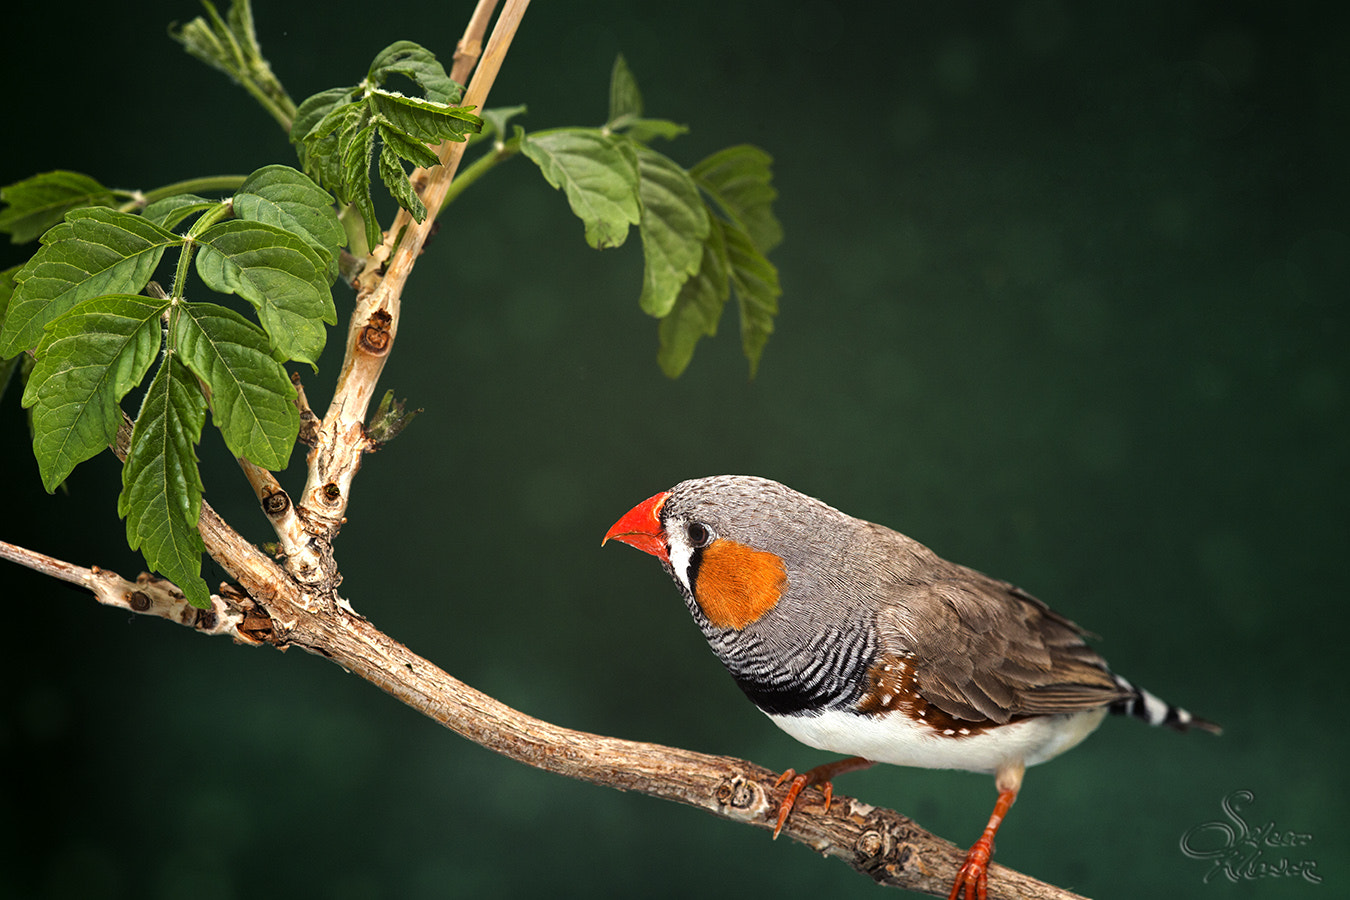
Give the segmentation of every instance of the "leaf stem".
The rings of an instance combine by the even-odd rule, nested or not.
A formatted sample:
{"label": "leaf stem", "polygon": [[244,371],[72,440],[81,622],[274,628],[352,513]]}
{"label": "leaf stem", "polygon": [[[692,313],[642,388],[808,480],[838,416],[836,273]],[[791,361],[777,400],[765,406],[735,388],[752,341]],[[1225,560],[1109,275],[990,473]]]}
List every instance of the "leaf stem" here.
{"label": "leaf stem", "polygon": [[196,238],[221,219],[232,213],[233,208],[230,202],[222,202],[205,212],[197,219],[184,237],[184,241],[175,270],[174,280],[170,294],[171,298],[180,298],[184,296],[191,260],[198,243]]}
{"label": "leaf stem", "polygon": [[160,187],[144,193],[134,192],[131,201],[121,207],[120,211],[131,212],[162,199],[183,194],[197,194],[205,192],[235,192],[245,181],[247,176],[239,175],[215,175],[184,180]]}

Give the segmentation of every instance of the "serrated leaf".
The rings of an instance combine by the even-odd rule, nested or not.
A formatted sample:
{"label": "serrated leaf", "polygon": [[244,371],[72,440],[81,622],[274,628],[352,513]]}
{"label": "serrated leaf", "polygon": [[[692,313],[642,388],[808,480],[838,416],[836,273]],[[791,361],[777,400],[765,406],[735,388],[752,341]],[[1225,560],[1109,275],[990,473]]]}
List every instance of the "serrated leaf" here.
{"label": "serrated leaf", "polygon": [[337,277],[337,256],[347,238],[333,206],[333,198],[304,174],[288,166],[272,165],[257,170],[248,177],[233,198],[234,211],[239,218],[275,226],[298,236],[327,261],[327,272],[330,282]]}
{"label": "serrated leaf", "polygon": [[367,245],[373,247],[379,244],[382,236],[375,210],[371,190],[370,166],[375,145],[376,125],[370,124],[340,141],[343,150],[336,162],[339,181],[331,186],[341,201],[355,205],[362,215],[365,224]]}
{"label": "serrated leaf", "polygon": [[236,78],[242,67],[241,50],[225,22],[209,0],[204,0],[203,4],[211,19],[211,23],[202,17],[198,17],[181,26],[171,25],[169,31],[170,37],[180,43],[188,53],[209,66]]}
{"label": "serrated leaf", "polygon": [[182,303],[175,311],[169,338],[181,361],[209,387],[213,418],[231,452],[264,468],[277,471],[286,467],[299,430],[299,413],[294,403],[297,393],[283,366],[272,357],[267,333],[234,311],[211,303]]}
{"label": "serrated leaf", "polygon": [[[439,165],[439,156],[424,143],[416,139],[410,138],[398,131],[381,125],[378,133],[384,144],[383,153],[394,156],[396,164],[398,156],[408,160],[417,166],[428,167]],[[406,172],[400,180],[407,181]]]}
{"label": "serrated leaf", "polygon": [[369,125],[367,110],[364,103],[352,99],[333,104],[324,115],[305,136],[306,140],[320,139],[335,135],[342,139]]}
{"label": "serrated leaf", "polygon": [[538,165],[549,185],[564,190],[573,211],[584,223],[587,243],[594,248],[601,249],[620,246],[626,238],[630,225],[640,222],[639,183],[635,151],[630,141],[592,129],[573,128],[539,132],[523,137],[520,144],[521,151]]}
{"label": "serrated leaf", "polygon": [[482,110],[481,116],[486,126],[483,131],[484,135],[495,133],[504,141],[507,137],[507,126],[511,119],[527,113],[527,108],[524,104],[515,106],[494,108]]}
{"label": "serrated leaf", "polygon": [[402,166],[399,156],[392,143],[385,142],[380,155],[378,168],[381,179],[397,203],[409,212],[415,221],[421,222],[425,219],[427,212],[426,207],[413,189]]}
{"label": "serrated leaf", "polygon": [[329,287],[325,262],[305,241],[281,229],[258,222],[232,220],[214,225],[198,237],[201,248],[197,258],[197,271],[209,288],[222,293],[234,293],[253,304],[275,350],[284,358],[315,364],[327,338],[324,323],[336,325],[336,312]]}
{"label": "serrated leaf", "polygon": [[773,318],[778,312],[778,298],[781,293],[777,270],[764,256],[745,232],[733,225],[723,224],[730,278],[738,303],[743,350],[749,362],[751,378],[755,375],[764,346],[773,330]]}
{"label": "serrated leaf", "polygon": [[[3,322],[7,308],[15,286],[14,276],[22,266],[15,266],[0,272],[0,322]],[[20,362],[24,358],[23,354],[18,354],[8,359],[0,359],[0,400],[2,400],[14,371],[16,370]]]}
{"label": "serrated leaf", "polygon": [[142,217],[165,230],[172,230],[188,218],[219,205],[219,201],[211,200],[192,194],[177,194],[151,203],[142,210]]}
{"label": "serrated leaf", "polygon": [[700,269],[710,222],[706,207],[694,183],[684,169],[667,157],[644,147],[639,147],[636,152],[639,165],[641,209],[640,230],[644,253],[644,277],[640,305],[646,313],[662,318],[670,311],[683,284]]}
{"label": "serrated leaf", "polygon": [[637,83],[622,54],[618,54],[612,68],[610,86],[608,128],[620,128],[628,120],[640,117],[643,111],[643,102]]}
{"label": "serrated leaf", "polygon": [[[406,40],[386,47],[376,58],[361,85],[327,91],[305,100],[297,111],[290,139],[299,145],[303,169],[333,194],[340,202],[355,205],[365,220],[367,240],[372,246],[380,241],[381,233],[370,194],[370,171],[377,134],[381,141],[380,172],[395,199],[422,222],[426,212],[414,192],[400,159],[425,167],[436,165],[440,159],[426,145],[448,140],[465,140],[468,134],[480,131],[484,123],[467,109],[451,105],[458,102],[462,89],[449,77],[430,51]],[[423,99],[380,87],[393,75],[404,75],[427,92]]]}
{"label": "serrated leaf", "polygon": [[134,294],[144,288],[167,247],[182,242],[179,237],[139,217],[100,207],[71,210],[63,223],[49,230],[42,238],[43,246],[15,277],[18,285],[0,333],[0,357],[9,357],[38,343],[44,325],[85,299],[105,294]]}
{"label": "serrated leaf", "polygon": [[324,91],[307,98],[297,109],[288,137],[297,147],[302,167],[309,171],[309,155],[313,152],[310,143],[311,132],[337,108],[350,105],[355,95],[355,87],[339,87]]}
{"label": "serrated leaf", "polygon": [[766,254],[782,240],[783,233],[781,225],[773,214],[772,204],[778,193],[772,184],[771,156],[759,148],[749,145],[737,145],[712,155],[691,168],[690,174],[699,185],[713,197],[723,213],[743,229],[761,253]]}
{"label": "serrated leaf", "polygon": [[370,89],[366,99],[372,113],[381,122],[382,132],[391,127],[412,139],[427,143],[445,140],[464,141],[470,133],[481,131],[482,119],[466,109],[381,89]]}
{"label": "serrated leaf", "polygon": [[118,503],[118,514],[126,518],[128,545],[141,550],[149,567],[176,583],[193,606],[208,608],[211,594],[200,576],[201,556],[205,549],[197,529],[202,489],[195,450],[205,419],[206,402],[191,372],[172,354],[168,354],[146,393],[133,430],[129,452],[123,470],[123,488]]}
{"label": "serrated leaf", "polygon": [[705,244],[699,271],[682,287],[670,312],[661,320],[658,330],[659,343],[658,363],[667,376],[674,378],[681,374],[690,362],[698,340],[704,336],[714,336],[730,290],[728,278],[729,267],[722,223],[713,221]]}
{"label": "serrated leaf", "polygon": [[289,127],[295,113],[294,104],[264,58],[255,31],[250,3],[246,0],[233,0],[224,20],[210,0],[201,0],[208,18],[198,17],[182,26],[170,25],[169,36],[180,43],[188,53],[210,66],[223,72],[247,90],[284,127]]}
{"label": "serrated leaf", "polygon": [[370,165],[373,159],[377,129],[375,124],[371,123],[344,137],[341,164],[343,181],[338,196],[345,202],[355,202],[359,197],[370,194]]}
{"label": "serrated leaf", "polygon": [[367,75],[367,81],[373,84],[381,84],[394,75],[405,76],[422,88],[428,99],[447,104],[458,104],[464,88],[447,75],[442,65],[431,51],[411,41],[398,41],[382,50],[373,61]]}
{"label": "serrated leaf", "polygon": [[17,286],[15,277],[22,268],[24,264],[18,264],[0,272],[0,325],[4,322],[12,296]]}
{"label": "serrated leaf", "polygon": [[57,170],[34,176],[0,189],[0,200],[9,206],[0,213],[0,232],[10,233],[12,243],[18,244],[32,241],[62,220],[66,213],[73,209],[89,206],[111,206],[115,201],[114,193],[90,176],[66,170]]}
{"label": "serrated leaf", "polygon": [[23,396],[23,405],[33,409],[34,449],[45,488],[51,493],[77,464],[99,453],[114,441],[121,418],[119,400],[141,381],[158,353],[161,342],[160,315],[169,302],[133,295],[108,295],[85,300],[49,324],[38,351],[38,360]]}

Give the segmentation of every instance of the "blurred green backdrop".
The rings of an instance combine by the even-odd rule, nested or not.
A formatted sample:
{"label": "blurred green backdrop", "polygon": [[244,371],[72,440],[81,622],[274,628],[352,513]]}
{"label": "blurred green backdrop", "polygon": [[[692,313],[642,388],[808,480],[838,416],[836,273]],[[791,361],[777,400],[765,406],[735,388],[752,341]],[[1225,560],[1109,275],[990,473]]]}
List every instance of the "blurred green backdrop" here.
{"label": "blurred green backdrop", "polygon": [[[619,251],[591,252],[565,202],[523,158],[497,170],[453,207],[413,279],[385,384],[426,412],[399,441],[366,461],[339,544],[345,595],[386,630],[466,681],[527,712],[568,726],[802,768],[829,758],[792,742],[749,705],[713,659],[666,578],[647,556],[598,543],[608,525],[635,502],[686,477],[725,472],[761,473],[911,534],[946,556],[1018,582],[1100,635],[1100,650],[1127,677],[1228,727],[1223,738],[1172,735],[1114,719],[1077,751],[1034,771],[999,840],[998,861],[1093,896],[1299,897],[1342,892],[1347,881],[1345,655],[1346,459],[1349,55],[1343,5],[1024,0],[1002,5],[907,3],[536,3],[527,14],[491,100],[530,105],[526,128],[602,122],[612,58],[626,53],[650,112],[693,127],[668,151],[687,165],[728,144],[753,141],[776,156],[783,311],[756,380],[748,381],[732,313],[676,383],[655,366],[655,325],[637,310],[642,258],[636,235]],[[601,896],[873,897],[879,890],[838,862],[685,808],[539,774],[474,747],[317,658],[234,646],[97,607],[82,595],[5,563],[0,579],[6,628],[0,720],[0,896],[105,898]],[[190,0],[127,4],[19,5],[7,12],[7,130],[0,183],[61,166],[128,188],[294,160],[286,140],[241,91],[181,53],[164,28],[199,13]],[[295,98],[360,78],[376,50],[407,37],[449,59],[472,4],[259,3],[255,15],[264,49]],[[115,513],[116,469],[106,455],[79,468],[64,495],[42,494],[13,392],[0,405],[5,539],[80,563],[138,572]],[[1201,884],[1209,866],[1180,853],[1182,833],[1221,816],[1222,797],[1250,790],[1249,823],[1312,835],[1307,845],[1266,857],[1316,860],[1321,886],[1290,878]],[[988,777],[885,767],[841,779],[841,792],[900,809],[962,846],[979,836],[995,795]],[[208,499],[256,541],[270,535],[217,438],[202,447]],[[332,352],[305,385],[321,409],[339,360]],[[304,469],[298,453],[283,482],[297,489]]]}

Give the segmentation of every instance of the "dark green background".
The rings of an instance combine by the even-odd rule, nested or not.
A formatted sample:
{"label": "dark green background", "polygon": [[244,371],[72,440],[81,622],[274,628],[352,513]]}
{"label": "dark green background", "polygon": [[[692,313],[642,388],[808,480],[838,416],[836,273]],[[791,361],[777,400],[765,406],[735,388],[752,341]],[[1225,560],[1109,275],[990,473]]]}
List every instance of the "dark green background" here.
{"label": "dark green background", "polygon": [[[1342,4],[1022,3],[535,3],[492,94],[494,105],[529,103],[528,128],[602,122],[613,56],[626,53],[651,112],[692,126],[668,151],[687,166],[725,144],[752,141],[776,156],[783,311],[756,380],[748,381],[732,312],[676,383],[655,366],[655,325],[638,311],[641,246],[591,252],[564,200],[521,158],[493,173],[450,211],[405,294],[403,328],[383,382],[426,411],[397,443],[365,461],[338,547],[346,597],[383,628],[466,681],[527,712],[567,726],[803,768],[829,759],[776,731],[721,671],[653,560],[598,539],[629,506],[683,478],[731,471],[766,475],[915,536],[946,556],[1020,583],[1093,631],[1118,672],[1228,727],[1223,738],[1168,733],[1113,719],[1079,750],[1033,771],[999,841],[999,861],[1092,896],[1307,897],[1341,894],[1347,882],[1346,548],[1346,288],[1350,257],[1345,168],[1350,58]],[[474,747],[316,657],[248,649],[94,606],[85,596],[4,564],[0,724],[0,896],[102,898],[600,896],[872,897],[879,890],[838,862],[696,811],[538,773]],[[5,183],[61,166],[128,188],[294,160],[286,140],[241,91],[181,53],[164,26],[197,14],[190,0],[118,5],[21,4],[7,13]],[[448,59],[472,4],[258,3],[260,39],[295,98],[360,78],[374,53],[395,39],[413,38]],[[13,393],[2,404],[4,539],[82,563],[138,572],[115,512],[116,469],[107,455],[80,467],[61,496],[42,494]],[[1252,791],[1251,823],[1312,835],[1310,844],[1267,856],[1315,860],[1323,881],[1200,882],[1208,866],[1179,852],[1183,831],[1219,818],[1222,797]],[[841,779],[841,792],[900,809],[962,846],[976,838],[995,796],[989,777],[884,767]],[[213,436],[202,449],[208,498],[254,540],[270,536],[238,472]],[[304,379],[317,406],[327,400],[337,356]],[[299,454],[282,480],[301,485]]]}

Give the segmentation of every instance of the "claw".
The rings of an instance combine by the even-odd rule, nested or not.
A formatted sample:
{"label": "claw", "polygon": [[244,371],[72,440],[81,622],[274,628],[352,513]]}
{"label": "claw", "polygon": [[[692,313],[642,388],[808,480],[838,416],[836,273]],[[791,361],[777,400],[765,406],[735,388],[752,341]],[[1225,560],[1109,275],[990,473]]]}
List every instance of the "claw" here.
{"label": "claw", "polygon": [[965,861],[957,875],[948,900],[958,900],[964,890],[965,900],[987,900],[987,870],[993,851],[992,842],[982,837],[969,850]]}
{"label": "claw", "polygon": [[782,785],[784,781],[790,779],[788,790],[783,800],[780,804],[776,823],[772,838],[776,840],[793,808],[797,798],[804,789],[809,786],[809,773],[798,774],[792,769],[786,769],[775,783],[775,787]]}
{"label": "claw", "polygon": [[777,818],[773,834],[774,840],[778,837],[802,792],[811,785],[819,786],[824,798],[823,813],[828,813],[833,799],[832,777],[839,774],[869,767],[873,762],[858,757],[854,757],[817,767],[800,774],[790,768],[784,771],[775,782],[775,788],[789,781],[787,793],[779,806]]}

